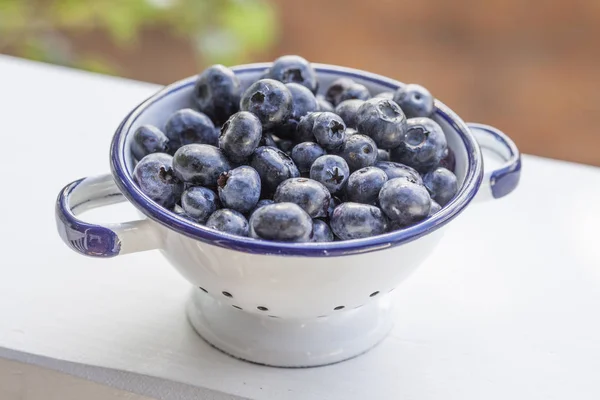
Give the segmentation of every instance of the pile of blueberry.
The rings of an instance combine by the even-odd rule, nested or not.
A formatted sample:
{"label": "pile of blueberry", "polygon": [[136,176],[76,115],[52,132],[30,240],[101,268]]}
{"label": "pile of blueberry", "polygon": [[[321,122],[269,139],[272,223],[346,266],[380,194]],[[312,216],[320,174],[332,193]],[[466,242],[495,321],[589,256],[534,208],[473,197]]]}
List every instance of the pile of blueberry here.
{"label": "pile of blueberry", "polygon": [[166,121],[163,130],[151,125],[140,126],[134,133],[131,148],[137,162],[133,178],[144,193],[160,205],[192,221],[218,231],[265,240],[293,242],[322,242],[370,237],[410,226],[437,212],[451,200],[457,191],[457,179],[454,173],[454,158],[442,129],[431,117],[434,110],[434,98],[424,87],[409,83],[392,92],[382,92],[373,96],[365,86],[347,78],[336,79],[320,96],[317,75],[309,62],[298,56],[282,56],[260,78],[244,90],[233,71],[221,65],[214,65],[199,75],[192,95],[195,107],[178,110]]}

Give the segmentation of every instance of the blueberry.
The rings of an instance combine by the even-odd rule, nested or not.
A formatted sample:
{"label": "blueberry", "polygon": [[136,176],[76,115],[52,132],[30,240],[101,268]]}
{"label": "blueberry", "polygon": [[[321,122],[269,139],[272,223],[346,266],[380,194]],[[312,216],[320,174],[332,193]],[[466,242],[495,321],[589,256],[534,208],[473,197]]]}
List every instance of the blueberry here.
{"label": "blueberry", "polygon": [[429,217],[435,214],[439,211],[440,211],[442,207],[434,200],[431,200],[431,205],[430,210],[428,216]]}
{"label": "blueberry", "polygon": [[345,131],[346,127],[340,116],[330,112],[323,112],[315,117],[312,131],[313,135],[317,142],[326,150],[334,150],[339,148],[345,141]]}
{"label": "blueberry", "polygon": [[359,109],[357,118],[358,122],[357,127],[359,133],[369,136],[374,140],[378,148],[389,149],[395,148],[401,144],[405,138],[407,126],[407,121],[403,112],[397,104],[390,100],[379,98],[374,98],[366,101]]}
{"label": "blueberry", "polygon": [[151,125],[142,125],[135,130],[132,141],[131,148],[133,154],[136,160],[140,160],[146,155],[159,152],[160,153],[166,153],[168,150],[168,143],[169,141],[162,131]]}
{"label": "blueberry", "polygon": [[267,77],[276,80],[286,83],[294,83],[299,84],[309,89],[311,92],[316,93],[318,86],[318,82],[316,73],[309,62],[305,59],[296,55],[285,55],[275,60],[267,73]]}
{"label": "blueberry", "polygon": [[348,78],[339,78],[330,85],[325,94],[325,99],[333,105],[336,106],[343,101],[353,99],[368,100],[371,96],[369,91],[363,84],[359,84]]}
{"label": "blueberry", "polygon": [[413,182],[405,178],[395,178],[387,181],[383,186],[379,194],[379,203],[381,208],[386,215],[391,220],[398,226],[403,227],[411,225],[427,217],[429,213],[431,205],[431,199],[427,190],[424,186]]}
{"label": "blueberry", "polygon": [[310,169],[310,178],[321,183],[333,194],[340,192],[345,186],[350,174],[348,165],[344,159],[335,155],[325,155],[316,159]]}
{"label": "blueberry", "polygon": [[441,161],[440,162],[439,166],[447,169],[453,172],[455,171],[456,164],[455,155],[451,148],[447,147],[444,155]]}
{"label": "blueberry", "polygon": [[434,121],[428,118],[412,118],[407,120],[407,128],[405,140],[397,147],[391,150],[390,156],[393,161],[399,162],[415,168],[419,172],[424,173],[438,165],[445,153],[447,146],[445,135],[441,127]]}
{"label": "blueberry", "polygon": [[262,137],[262,127],[260,122],[256,116],[249,112],[241,111],[231,116],[223,125],[219,139],[219,146],[228,158],[235,162],[242,162],[248,158],[259,145]]}
{"label": "blueberry", "polygon": [[220,174],[231,169],[231,165],[221,150],[213,146],[202,144],[190,144],[180,147],[173,157],[173,168],[177,177],[185,182],[197,185],[213,187],[217,185],[217,180]]}
{"label": "blueberry", "polygon": [[330,202],[331,196],[327,188],[321,183],[311,179],[305,178],[292,178],[286,180],[279,185],[272,199],[277,203],[286,203],[288,202],[297,204],[313,218],[326,217]]}
{"label": "blueberry", "polygon": [[217,200],[217,195],[211,190],[207,188],[199,186],[194,186],[184,191],[181,197],[181,205],[187,215],[197,222],[203,224],[218,207]]}
{"label": "blueberry", "polygon": [[400,178],[398,177],[408,178],[416,183],[423,184],[422,179],[419,173],[414,169],[410,167],[403,164],[394,162],[386,161],[377,161],[375,166],[381,169],[385,172],[389,179]]}
{"label": "blueberry", "polygon": [[314,142],[315,138],[313,134],[313,129],[316,118],[322,113],[320,112],[312,112],[301,118],[297,127],[296,134],[294,138],[297,142]]}
{"label": "blueberry", "polygon": [[180,205],[176,204],[175,204],[172,210],[175,214],[189,220],[193,221],[193,218],[189,217],[185,212],[185,211]]}
{"label": "blueberry", "polygon": [[337,154],[346,160],[351,172],[375,164],[377,157],[377,147],[372,139],[367,136],[359,134],[348,136],[341,149]]}
{"label": "blueberry", "polygon": [[230,116],[239,110],[239,106],[241,94],[241,88],[239,79],[232,70],[222,65],[213,65],[202,72],[199,76],[194,87],[193,98],[199,111],[203,112],[211,118],[215,123],[220,125],[226,121]]}
{"label": "blueberry", "polygon": [[445,168],[440,167],[423,175],[423,181],[425,186],[429,192],[432,199],[434,199],[439,205],[444,206],[454,197],[458,190],[458,184],[456,176],[452,172]]}
{"label": "blueberry", "polygon": [[276,147],[277,147],[277,145],[273,137],[270,133],[266,132],[263,132],[263,134],[259,143],[259,147],[263,146]]}
{"label": "blueberry", "polygon": [[358,111],[360,107],[364,104],[364,100],[354,99],[350,99],[339,103],[335,109],[335,113],[339,115],[342,119],[348,128],[356,128],[358,123]]}
{"label": "blueberry", "polygon": [[218,231],[240,236],[248,236],[249,230],[249,223],[245,217],[237,211],[228,209],[218,209],[208,219],[206,223],[207,227]]}
{"label": "blueberry", "polygon": [[379,208],[371,205],[349,202],[345,202],[334,209],[331,219],[330,225],[333,232],[336,236],[343,240],[359,239],[379,235],[385,233],[388,227],[388,223],[386,217]]}
{"label": "blueberry", "polygon": [[257,204],[259,200],[261,192],[261,180],[257,171],[251,167],[243,165],[227,172],[222,173],[218,179],[218,191],[219,197],[225,208],[229,208],[242,213],[246,213],[254,208]]}
{"label": "blueberry", "polygon": [[416,84],[408,84],[402,86],[395,91],[393,99],[402,109],[408,118],[423,117],[429,117],[433,114],[434,108],[434,99],[430,92],[425,88]]}
{"label": "blueberry", "polygon": [[317,95],[316,97],[319,107],[319,111],[323,111],[334,112],[334,108],[332,104],[325,99],[323,95]]}
{"label": "blueberry", "polygon": [[337,197],[332,195],[328,209],[328,214],[327,212],[328,218],[332,218],[331,217],[335,208],[342,203],[340,199]]}
{"label": "blueberry", "polygon": [[330,242],[334,240],[334,237],[330,227],[327,223],[316,218],[313,222],[313,226],[312,237],[311,242]]}
{"label": "blueberry", "polygon": [[379,98],[381,98],[389,100],[393,100],[394,94],[394,92],[390,91],[383,91],[385,92],[381,92],[374,96],[374,97]]}
{"label": "blueberry", "polygon": [[295,83],[288,83],[286,86],[292,95],[293,106],[292,107],[292,112],[287,121],[274,129],[273,133],[283,139],[288,139],[295,138],[296,133],[299,122],[302,117],[310,113],[318,111],[319,107],[316,99],[314,95],[310,90],[303,86]]}
{"label": "blueberry", "polygon": [[306,242],[310,240],[313,226],[311,217],[300,207],[293,203],[277,203],[264,206],[256,210],[252,215],[250,219],[250,236],[259,239],[264,239],[277,241],[296,242]]}
{"label": "blueberry", "polygon": [[258,173],[261,179],[263,190],[267,193],[273,193],[279,185],[279,184],[287,179],[301,176],[298,169],[291,158],[285,152],[273,147],[264,146],[256,149],[252,157],[250,164]]}
{"label": "blueberry", "polygon": [[183,145],[196,143],[217,146],[218,142],[218,132],[210,118],[205,114],[186,108],[177,111],[170,116],[165,126],[165,133],[169,140],[169,150],[173,153]]}
{"label": "blueberry", "polygon": [[378,149],[377,154],[377,161],[390,161],[390,156],[389,151],[381,149]]}
{"label": "blueberry", "polygon": [[358,134],[358,132],[357,130],[353,128],[348,128],[347,126],[345,133],[346,131],[346,137],[353,135]]}
{"label": "blueberry", "polygon": [[312,142],[304,142],[298,144],[294,146],[291,153],[291,157],[301,173],[304,174],[309,173],[311,167],[315,160],[321,156],[326,154],[325,150],[320,146],[316,143]]}
{"label": "blueberry", "polygon": [[379,193],[382,187],[388,178],[384,171],[376,167],[366,167],[353,172],[350,176],[346,188],[346,197],[350,202],[369,204],[374,204],[377,202]]}
{"label": "blueberry", "polygon": [[302,117],[309,113],[319,111],[319,105],[315,96],[308,88],[296,83],[289,83],[285,85],[291,93],[293,103],[291,117],[289,118],[299,121],[301,117]]}
{"label": "blueberry", "polygon": [[258,209],[267,205],[273,204],[275,203],[273,200],[269,199],[261,199],[263,200],[259,200],[255,207],[248,213],[246,214],[250,215],[254,213]]}
{"label": "blueberry", "polygon": [[133,178],[140,188],[142,192],[160,205],[167,208],[171,208],[178,202],[183,190],[183,183],[175,177],[172,165],[173,159],[170,155],[162,153],[154,153],[146,156],[140,160],[134,169]]}
{"label": "blueberry", "polygon": [[290,140],[280,140],[276,142],[276,146],[285,153],[291,156],[291,152],[294,146],[294,142]]}
{"label": "blueberry", "polygon": [[243,93],[240,103],[240,109],[254,113],[260,120],[265,130],[273,128],[286,122],[291,115],[293,106],[292,95],[287,87],[282,83],[278,81],[270,79],[262,79],[254,83]]}

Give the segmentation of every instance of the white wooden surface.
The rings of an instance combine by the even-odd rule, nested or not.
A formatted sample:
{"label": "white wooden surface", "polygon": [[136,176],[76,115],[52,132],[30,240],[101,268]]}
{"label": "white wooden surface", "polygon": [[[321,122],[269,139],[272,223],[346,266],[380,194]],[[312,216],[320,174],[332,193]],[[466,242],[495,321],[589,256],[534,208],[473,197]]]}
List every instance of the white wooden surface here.
{"label": "white wooden surface", "polygon": [[[429,260],[396,291],[396,325],[390,337],[373,351],[354,360],[326,367],[298,370],[261,367],[237,361],[213,349],[196,336],[185,319],[184,306],[190,287],[155,251],[107,260],[84,258],[67,249],[54,231],[53,200],[64,184],[80,177],[108,172],[108,148],[112,133],[126,112],[159,87],[153,85],[85,73],[0,56],[0,108],[3,169],[0,202],[0,240],[3,259],[0,263],[0,357],[59,370],[113,387],[156,398],[273,399],[445,399],[580,399],[600,399],[600,250],[598,228],[600,221],[600,169],[526,156],[521,186],[507,199],[475,205],[450,225],[446,238]],[[94,214],[96,220],[131,218],[136,214],[126,205]]]}

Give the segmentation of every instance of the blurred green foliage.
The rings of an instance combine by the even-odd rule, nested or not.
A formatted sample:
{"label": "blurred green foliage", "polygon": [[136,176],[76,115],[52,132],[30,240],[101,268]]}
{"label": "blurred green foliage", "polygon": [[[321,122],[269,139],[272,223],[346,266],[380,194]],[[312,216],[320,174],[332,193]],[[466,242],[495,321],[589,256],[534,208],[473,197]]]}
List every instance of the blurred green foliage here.
{"label": "blurred green foliage", "polygon": [[0,0],[0,52],[8,51],[21,57],[107,73],[115,73],[114,67],[91,49],[83,54],[74,51],[69,38],[80,33],[100,30],[106,33],[118,47],[135,46],[144,28],[157,26],[164,28],[171,34],[189,41],[204,64],[218,63],[235,64],[243,61],[252,53],[266,49],[272,45],[277,36],[277,21],[275,12],[269,3],[263,0]]}

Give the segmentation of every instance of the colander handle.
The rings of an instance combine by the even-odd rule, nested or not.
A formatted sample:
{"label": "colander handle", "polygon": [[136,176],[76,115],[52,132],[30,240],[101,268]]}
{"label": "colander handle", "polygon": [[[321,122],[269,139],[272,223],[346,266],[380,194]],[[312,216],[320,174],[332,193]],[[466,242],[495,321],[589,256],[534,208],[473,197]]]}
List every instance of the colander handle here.
{"label": "colander handle", "polygon": [[63,241],[72,249],[81,254],[94,257],[109,257],[158,248],[159,242],[155,231],[150,220],[146,219],[121,223],[94,224],[82,221],[76,215],[88,210],[125,201],[124,197],[117,187],[111,175],[107,174],[100,176],[80,179],[69,184],[62,189],[57,198],[55,213],[58,231]]}
{"label": "colander handle", "polygon": [[[512,192],[518,185],[520,178],[522,162],[520,152],[515,144],[506,134],[495,128],[487,125],[476,123],[469,123],[467,124],[480,146],[500,156],[505,162],[499,167],[495,169],[485,171],[482,184],[477,195],[477,200],[493,199],[497,199],[505,196]],[[484,155],[484,165],[485,163],[485,153]]]}

